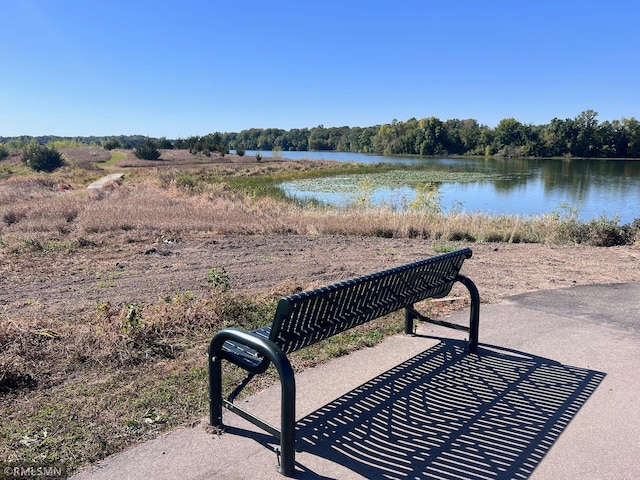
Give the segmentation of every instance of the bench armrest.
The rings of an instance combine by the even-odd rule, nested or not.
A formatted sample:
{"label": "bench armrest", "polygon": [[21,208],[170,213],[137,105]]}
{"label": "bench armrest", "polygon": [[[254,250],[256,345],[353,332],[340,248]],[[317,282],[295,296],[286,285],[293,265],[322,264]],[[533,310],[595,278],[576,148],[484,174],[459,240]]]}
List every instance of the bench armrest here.
{"label": "bench armrest", "polygon": [[[228,357],[223,352],[222,346],[227,341],[235,342],[257,351],[275,366],[279,374],[281,385],[281,424],[279,434],[282,463],[280,470],[285,476],[292,476],[294,471],[295,441],[295,381],[293,368],[286,356],[278,346],[269,340],[255,336],[249,332],[234,328],[226,328],[215,334],[212,340],[208,351],[210,395],[210,425],[223,428],[222,417],[222,374],[221,367],[222,359]],[[245,418],[249,420],[264,425],[259,419]]]}
{"label": "bench armrest", "polygon": [[[209,361],[213,357],[217,356],[233,363],[253,373],[261,373],[266,370],[270,361],[280,355],[284,356],[280,348],[274,343],[266,338],[257,335],[253,332],[230,327],[217,332],[212,339],[209,348]],[[264,359],[247,360],[252,353],[260,354]]]}
{"label": "bench armrest", "polygon": [[[227,328],[217,333],[213,340],[221,333],[220,339],[225,338],[222,342],[214,347],[212,339],[210,350],[215,347],[217,352],[222,358],[231,362],[249,372],[254,374],[263,373],[269,365],[270,361],[266,355],[260,351],[260,349],[253,345],[253,339],[261,339],[268,340],[271,327],[267,326],[252,331],[248,331],[235,328]],[[272,342],[268,342],[260,348],[272,348],[276,346]]]}

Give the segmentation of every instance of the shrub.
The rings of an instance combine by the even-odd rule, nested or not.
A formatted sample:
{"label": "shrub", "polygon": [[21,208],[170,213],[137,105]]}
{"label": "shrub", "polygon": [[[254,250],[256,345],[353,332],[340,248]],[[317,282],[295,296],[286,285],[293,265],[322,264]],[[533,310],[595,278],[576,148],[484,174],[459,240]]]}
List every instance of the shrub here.
{"label": "shrub", "polygon": [[170,140],[169,141],[166,137],[162,137],[158,139],[157,139],[155,143],[156,143],[156,147],[159,149],[173,149],[174,147]]}
{"label": "shrub", "polygon": [[35,141],[33,141],[23,149],[22,160],[24,164],[36,171],[52,172],[65,164],[61,153],[56,150],[54,147],[40,145]]}
{"label": "shrub", "polygon": [[[453,231],[449,236],[449,240],[454,241],[475,242],[476,238],[468,232],[464,231]],[[503,241],[502,236],[498,234],[494,234],[488,236],[486,240],[488,242],[499,242]]]}
{"label": "shrub", "polygon": [[103,141],[102,145],[104,149],[109,150],[120,148],[122,147],[121,142],[117,139],[112,139],[114,138]]}
{"label": "shrub", "polygon": [[632,242],[633,236],[632,228],[628,225],[620,226],[618,218],[608,219],[602,216],[592,220],[586,224],[586,243],[593,246],[600,246],[607,247],[621,245],[625,245]]}
{"label": "shrub", "polygon": [[438,184],[427,183],[423,185],[417,185],[415,189],[416,195],[413,201],[408,206],[409,210],[421,211],[426,213],[437,214],[441,213],[441,197]]}
{"label": "shrub", "polygon": [[156,143],[150,139],[145,139],[145,141],[141,144],[134,150],[134,154],[137,158],[147,160],[156,160],[160,157],[160,153],[156,146]]}
{"label": "shrub", "polygon": [[3,144],[0,143],[0,160],[2,160],[8,157],[9,155],[9,151],[7,147]]}
{"label": "shrub", "polygon": [[240,147],[236,147],[236,154],[241,157],[245,155],[245,151],[244,148]]}

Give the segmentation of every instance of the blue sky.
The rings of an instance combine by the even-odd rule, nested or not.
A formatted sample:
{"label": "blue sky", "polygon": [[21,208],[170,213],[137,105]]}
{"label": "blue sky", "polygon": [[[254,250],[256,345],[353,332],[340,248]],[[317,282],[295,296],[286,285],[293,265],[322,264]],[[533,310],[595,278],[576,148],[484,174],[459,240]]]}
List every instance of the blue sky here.
{"label": "blue sky", "polygon": [[600,121],[640,116],[640,1],[636,0],[484,0],[366,0],[182,1],[2,0],[2,24],[0,28],[0,136],[35,135],[73,136],[135,134],[173,138],[254,128],[309,128],[315,126],[367,126],[432,116],[443,120],[472,118],[493,127],[502,119],[513,117],[524,123],[545,124],[553,118],[573,118],[589,108],[598,112]]}

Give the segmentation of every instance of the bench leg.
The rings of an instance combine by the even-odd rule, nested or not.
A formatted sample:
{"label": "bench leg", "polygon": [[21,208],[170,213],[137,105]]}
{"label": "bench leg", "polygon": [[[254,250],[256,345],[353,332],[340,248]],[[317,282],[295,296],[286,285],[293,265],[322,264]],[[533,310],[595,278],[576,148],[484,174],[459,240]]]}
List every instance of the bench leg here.
{"label": "bench leg", "polygon": [[209,417],[209,422],[211,426],[221,429],[223,428],[222,417],[222,383],[221,360],[219,354],[212,354],[211,349],[209,351],[209,398],[210,402]]}
{"label": "bench leg", "polygon": [[295,382],[293,370],[287,358],[283,355],[273,362],[279,374],[281,385],[281,430],[280,434],[281,464],[279,470],[284,476],[290,477],[294,475],[295,467]]}
{"label": "bench leg", "polygon": [[405,326],[404,333],[408,335],[410,335],[414,334],[414,322],[413,324],[414,317],[413,313],[407,308],[406,307],[404,312],[405,316]]}
{"label": "bench leg", "polygon": [[[281,384],[281,422],[279,435],[280,445],[280,463],[278,471],[289,478],[295,474],[295,407],[296,393],[294,371],[285,354],[275,345],[268,341],[234,329],[224,329],[217,333],[212,340],[209,349],[209,370],[210,424],[215,427],[222,428],[222,409],[223,405],[222,394],[222,385],[221,352],[224,341],[229,340],[239,341],[259,352],[270,360],[277,369]],[[257,422],[246,416],[243,417],[262,428],[263,422]]]}
{"label": "bench leg", "polygon": [[466,287],[469,292],[471,300],[470,313],[469,338],[469,353],[477,353],[479,338],[479,321],[480,299],[479,292],[474,282],[466,276],[459,274],[456,279],[461,282]]}

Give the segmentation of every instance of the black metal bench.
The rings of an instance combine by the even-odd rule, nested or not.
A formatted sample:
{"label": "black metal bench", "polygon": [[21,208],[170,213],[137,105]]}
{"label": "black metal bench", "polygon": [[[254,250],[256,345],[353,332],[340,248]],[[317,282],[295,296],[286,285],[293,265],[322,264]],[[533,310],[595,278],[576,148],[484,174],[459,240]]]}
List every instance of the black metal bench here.
{"label": "black metal bench", "polygon": [[[469,332],[468,351],[473,353],[477,352],[480,298],[475,284],[467,277],[459,273],[464,260],[471,257],[472,251],[466,248],[453,252],[444,254],[282,298],[278,304],[272,324],[250,332],[232,328],[223,329],[214,335],[209,348],[210,424],[215,427],[223,428],[222,411],[223,406],[268,432],[280,441],[280,472],[286,476],[293,476],[295,459],[295,382],[293,370],[286,355],[356,326],[401,309],[405,309],[405,333],[414,334],[413,321],[417,319]],[[263,373],[272,362],[277,370],[281,384],[281,425],[279,430],[233,403],[234,399],[255,374]],[[415,309],[414,304],[428,298],[441,298],[447,296],[456,282],[461,282],[469,292],[471,301],[469,327],[425,317]],[[222,399],[222,360],[227,360],[248,371],[248,376],[226,399]]]}

